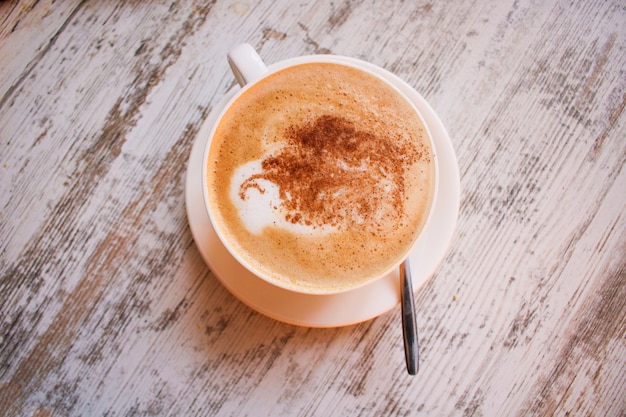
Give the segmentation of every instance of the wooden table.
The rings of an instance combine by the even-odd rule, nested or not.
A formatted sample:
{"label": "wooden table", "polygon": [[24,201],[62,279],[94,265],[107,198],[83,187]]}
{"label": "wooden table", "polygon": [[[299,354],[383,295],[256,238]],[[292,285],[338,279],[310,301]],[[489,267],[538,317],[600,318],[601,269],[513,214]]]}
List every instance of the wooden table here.
{"label": "wooden table", "polygon": [[[0,2],[0,412],[7,416],[371,416],[394,415],[453,416],[626,416],[626,6],[623,1],[476,0],[443,2],[303,1],[41,1]],[[399,307],[358,325],[322,329],[289,325],[259,314],[232,295],[211,272],[194,242],[185,209],[185,178],[191,149],[200,126],[235,82],[224,56],[239,42],[250,42],[268,64],[303,54],[332,53],[367,60],[396,74],[416,89],[433,107],[446,127],[458,158],[462,193],[457,227],[448,252],[437,271],[416,293],[422,356],[420,373],[413,378],[405,372]]]}

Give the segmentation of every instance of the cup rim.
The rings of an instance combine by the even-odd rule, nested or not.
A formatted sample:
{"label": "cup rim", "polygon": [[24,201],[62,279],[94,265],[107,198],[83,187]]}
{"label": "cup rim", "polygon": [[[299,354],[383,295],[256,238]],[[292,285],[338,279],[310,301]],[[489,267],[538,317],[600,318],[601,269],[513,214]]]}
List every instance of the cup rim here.
{"label": "cup rim", "polygon": [[[201,176],[204,208],[219,240],[233,257],[239,263],[256,277],[275,286],[293,292],[314,295],[330,295],[344,293],[363,287],[383,278],[407,259],[426,226],[431,222],[434,203],[437,197],[439,186],[439,169],[435,144],[430,130],[416,104],[402,91],[387,78],[369,69],[366,65],[374,65],[360,59],[330,54],[317,54],[292,57],[267,65],[267,72],[261,77],[241,87],[218,109],[213,110],[219,112],[209,132],[207,142],[203,151]],[[426,219],[412,243],[394,264],[379,274],[358,284],[339,288],[319,289],[309,289],[285,283],[271,278],[255,268],[231,246],[230,241],[224,236],[220,224],[214,217],[211,207],[207,180],[208,166],[208,159],[215,132],[223,117],[232,104],[249,89],[254,87],[257,83],[280,71],[291,67],[310,63],[328,63],[346,66],[360,70],[382,81],[404,99],[413,109],[420,119],[428,137],[432,152],[434,165],[434,185],[433,194],[428,209],[428,214]]]}

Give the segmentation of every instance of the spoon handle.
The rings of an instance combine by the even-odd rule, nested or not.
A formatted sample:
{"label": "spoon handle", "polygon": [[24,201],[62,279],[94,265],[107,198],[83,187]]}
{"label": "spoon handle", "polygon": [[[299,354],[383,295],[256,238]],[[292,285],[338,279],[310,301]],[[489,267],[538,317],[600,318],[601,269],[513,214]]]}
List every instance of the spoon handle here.
{"label": "spoon handle", "polygon": [[401,293],[401,300],[402,322],[404,346],[405,350],[405,355],[407,370],[410,375],[416,375],[419,369],[419,348],[414,296],[409,262],[407,260],[402,263],[400,267]]}

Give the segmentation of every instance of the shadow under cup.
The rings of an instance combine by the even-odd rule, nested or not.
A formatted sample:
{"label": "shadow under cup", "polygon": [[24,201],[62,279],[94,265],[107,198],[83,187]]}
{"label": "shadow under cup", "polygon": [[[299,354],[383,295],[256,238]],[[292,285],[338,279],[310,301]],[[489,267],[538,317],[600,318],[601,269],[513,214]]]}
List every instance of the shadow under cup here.
{"label": "shadow under cup", "polygon": [[[352,61],[348,63],[341,57],[321,55],[295,58],[269,66],[267,75],[243,87],[224,107],[211,131],[204,153],[202,179],[205,206],[216,234],[233,257],[257,277],[284,289],[307,294],[335,294],[359,288],[386,275],[404,261],[428,221],[438,186],[438,169],[434,145],[428,128],[412,102],[387,80]],[[276,90],[298,99],[276,99],[279,104],[271,103]],[[408,158],[413,176],[397,170]],[[341,74],[338,78],[329,78],[321,73],[334,68]],[[414,207],[418,215],[405,217],[401,214]],[[355,197],[337,203],[339,194]],[[253,128],[269,120],[270,127]],[[353,192],[345,184],[356,184]],[[358,176],[371,170],[374,174]],[[277,137],[286,142],[273,141]]]}

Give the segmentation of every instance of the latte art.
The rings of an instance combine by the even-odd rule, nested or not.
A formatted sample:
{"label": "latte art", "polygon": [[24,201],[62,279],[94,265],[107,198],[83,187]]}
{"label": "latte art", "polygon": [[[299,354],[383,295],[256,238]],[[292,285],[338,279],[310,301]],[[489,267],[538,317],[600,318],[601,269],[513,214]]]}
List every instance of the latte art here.
{"label": "latte art", "polygon": [[389,270],[406,255],[425,223],[433,198],[435,183],[434,156],[427,131],[414,107],[391,86],[371,74],[346,65],[319,62],[296,65],[267,76],[253,85],[237,97],[222,116],[213,135],[207,162],[207,186],[212,220],[231,249],[250,270],[284,287],[311,292],[335,291],[361,284]]}
{"label": "latte art", "polygon": [[[249,230],[254,233],[260,233],[265,226],[277,226],[304,233],[339,231],[354,228],[388,231],[395,224],[402,221],[406,191],[404,174],[405,166],[416,162],[423,155],[414,147],[395,143],[392,138],[376,136],[370,132],[358,131],[352,122],[339,116],[323,115],[305,126],[291,127],[285,135],[288,143],[276,154],[265,155],[261,161],[253,161],[238,169],[233,177],[231,196]],[[253,215],[252,210],[258,210],[258,215]]]}

